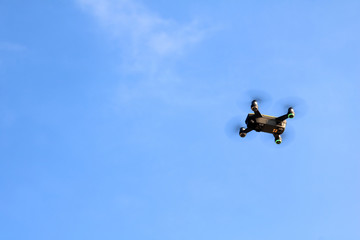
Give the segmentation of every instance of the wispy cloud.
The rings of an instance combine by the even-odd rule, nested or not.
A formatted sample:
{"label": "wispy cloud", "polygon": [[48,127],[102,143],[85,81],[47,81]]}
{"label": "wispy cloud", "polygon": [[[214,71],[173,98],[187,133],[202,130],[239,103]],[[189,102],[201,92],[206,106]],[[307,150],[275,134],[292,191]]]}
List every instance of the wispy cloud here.
{"label": "wispy cloud", "polygon": [[141,74],[141,80],[135,82],[123,81],[119,82],[119,87],[115,101],[126,102],[142,99],[153,98],[158,98],[170,104],[187,104],[184,99],[193,99],[189,102],[193,103],[199,100],[189,97],[189,91],[181,91],[178,86],[185,84],[183,79],[174,71],[173,67],[177,59],[189,53],[191,48],[204,39],[208,32],[208,28],[204,28],[197,19],[191,21],[186,23],[181,23],[172,19],[166,19],[153,12],[137,0],[76,0],[83,10],[91,14],[110,35],[114,37],[122,52],[121,67],[122,73],[127,74],[132,73]]}
{"label": "wispy cloud", "polygon": [[163,18],[152,12],[143,5],[138,2],[131,0],[77,0],[83,9],[91,13],[113,36],[117,37],[122,48],[127,51],[126,61],[124,62],[129,69],[151,73],[156,73],[159,69],[160,63],[166,59],[173,58],[185,53],[189,47],[203,39],[205,30],[201,28],[196,20],[186,24],[181,24],[173,20]]}

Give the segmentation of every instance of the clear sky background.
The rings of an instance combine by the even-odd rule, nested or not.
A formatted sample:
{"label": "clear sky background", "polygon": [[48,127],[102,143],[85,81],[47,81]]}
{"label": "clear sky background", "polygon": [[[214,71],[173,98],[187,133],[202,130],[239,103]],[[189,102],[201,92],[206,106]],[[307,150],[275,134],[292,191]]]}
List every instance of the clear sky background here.
{"label": "clear sky background", "polygon": [[[65,239],[184,240],[189,239],[266,240],[360,240],[360,113],[360,1],[183,1],[95,0],[34,1],[1,0],[0,8],[0,239]],[[249,133],[245,139],[227,136],[226,129],[232,119],[240,119],[242,125],[250,108],[246,103],[249,89],[263,91],[271,95],[272,101],[259,107],[263,114],[282,115],[285,110],[276,102],[289,97],[299,97],[307,107],[306,113],[298,111],[295,119],[289,120],[288,124],[292,129],[290,141],[277,146],[265,133]]]}

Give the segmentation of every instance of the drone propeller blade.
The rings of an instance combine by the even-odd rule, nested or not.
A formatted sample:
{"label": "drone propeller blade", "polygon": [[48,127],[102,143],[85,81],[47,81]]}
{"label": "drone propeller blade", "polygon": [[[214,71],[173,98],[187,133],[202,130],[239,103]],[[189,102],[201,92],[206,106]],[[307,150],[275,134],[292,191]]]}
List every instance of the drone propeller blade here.
{"label": "drone propeller blade", "polygon": [[259,108],[262,109],[263,107],[267,107],[271,101],[271,99],[272,99],[270,95],[264,91],[258,90],[246,90],[242,95],[241,100],[238,101],[238,105],[242,110],[246,110],[246,112],[250,112],[248,110],[250,107],[252,101],[255,100],[256,100],[259,105]]}
{"label": "drone propeller blade", "polygon": [[285,130],[283,134],[281,134],[282,140],[283,138],[283,143],[281,144],[285,143],[285,145],[289,145],[290,144],[294,141],[295,137],[295,131],[293,127],[288,125]]}
{"label": "drone propeller blade", "polygon": [[248,90],[246,93],[247,96],[249,96],[250,101],[255,100],[259,103],[257,104],[263,104],[271,101],[271,96],[267,93],[263,91],[259,90]]}
{"label": "drone propeller blade", "polygon": [[225,126],[225,131],[226,135],[230,138],[239,137],[239,131],[241,127],[244,127],[244,123],[242,126],[241,123],[245,121],[240,117],[234,117],[228,121]]}
{"label": "drone propeller blade", "polygon": [[[225,133],[229,138],[234,139],[242,140],[240,136],[239,135],[240,128],[242,127],[246,128],[246,125],[244,121],[244,117],[237,116],[239,117],[234,117],[227,122],[224,129]],[[245,138],[247,138],[245,139],[251,138],[256,134],[250,133],[249,132]]]}
{"label": "drone propeller blade", "polygon": [[291,106],[294,109],[295,113],[295,118],[301,117],[305,116],[308,108],[308,106],[305,100],[299,97],[287,97],[289,98],[284,98],[278,101],[276,105],[282,107],[282,111],[286,113]]}

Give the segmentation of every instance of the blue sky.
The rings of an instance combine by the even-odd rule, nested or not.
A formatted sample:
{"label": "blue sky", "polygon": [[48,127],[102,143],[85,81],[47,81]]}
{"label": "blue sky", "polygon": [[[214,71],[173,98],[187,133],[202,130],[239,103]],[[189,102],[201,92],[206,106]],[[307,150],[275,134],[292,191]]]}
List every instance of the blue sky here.
{"label": "blue sky", "polygon": [[[360,239],[360,153],[359,149],[360,55],[360,3],[356,1],[179,1],[98,0],[30,1],[4,0],[0,5],[0,239],[220,239],[279,240],[283,239],[350,240]],[[241,119],[241,125],[250,109],[246,104],[249,90],[263,91],[271,95],[272,101],[260,106],[262,113],[272,115],[284,114],[283,108],[277,102],[283,99],[295,97],[303,99],[307,114],[297,113],[296,118],[288,121],[292,131],[290,141],[278,146],[265,134],[249,133],[246,139],[226,136],[226,127],[231,119]]]}

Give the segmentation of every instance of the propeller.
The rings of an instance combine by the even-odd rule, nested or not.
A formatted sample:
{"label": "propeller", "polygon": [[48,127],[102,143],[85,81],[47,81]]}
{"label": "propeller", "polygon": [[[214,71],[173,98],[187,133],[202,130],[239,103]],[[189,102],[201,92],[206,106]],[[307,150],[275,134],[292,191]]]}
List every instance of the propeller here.
{"label": "propeller", "polygon": [[306,102],[303,98],[297,97],[290,97],[286,98],[283,98],[279,100],[276,104],[276,106],[280,106],[282,110],[283,114],[285,114],[291,106],[294,109],[295,113],[295,118],[300,118],[305,116],[307,112],[308,108],[308,106]]}
{"label": "propeller", "polygon": [[250,101],[255,100],[259,103],[257,104],[263,104],[271,101],[271,97],[267,92],[259,90],[250,90],[246,91],[246,97],[247,95]]}
{"label": "propeller", "polygon": [[238,117],[234,117],[227,122],[225,126],[225,131],[226,135],[230,138],[236,138],[236,137],[240,139],[239,132],[240,128],[242,127],[246,127],[246,125],[244,122],[245,117],[236,116]]}
{"label": "propeller", "polygon": [[[246,116],[237,116],[232,118],[226,123],[225,128],[225,133],[229,138],[237,140],[244,140],[239,135],[240,128],[242,127],[246,128],[245,120]],[[250,132],[246,135],[245,139],[252,138],[256,135],[254,132]]]}
{"label": "propeller", "polygon": [[248,113],[252,111],[251,110],[250,107],[253,100],[256,100],[259,106],[260,111],[261,110],[265,107],[265,108],[268,107],[269,103],[270,103],[272,98],[271,97],[267,92],[259,90],[248,90],[241,94],[241,98],[242,99],[238,100],[238,107],[243,111]]}
{"label": "propeller", "polygon": [[294,129],[295,128],[288,124],[287,124],[286,128],[283,134],[281,134],[282,139],[282,143],[280,145],[284,144],[284,146],[287,145],[291,144],[295,139],[296,134]]}

